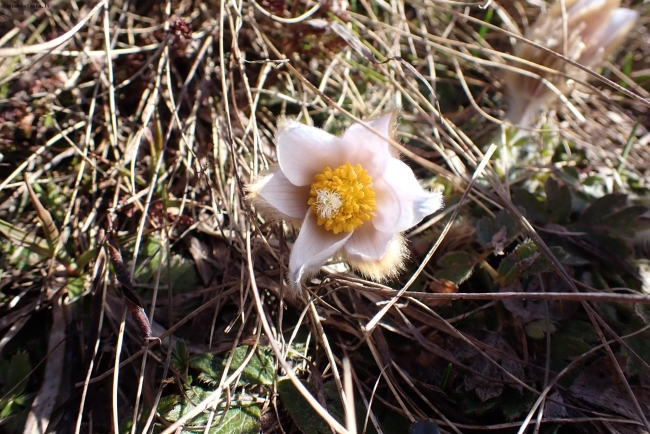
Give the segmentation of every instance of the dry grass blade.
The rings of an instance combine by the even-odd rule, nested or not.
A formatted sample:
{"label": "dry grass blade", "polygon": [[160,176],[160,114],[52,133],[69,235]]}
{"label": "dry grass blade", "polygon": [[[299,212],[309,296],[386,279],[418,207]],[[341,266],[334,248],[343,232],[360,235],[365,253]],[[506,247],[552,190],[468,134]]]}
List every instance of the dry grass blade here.
{"label": "dry grass blade", "polygon": [[56,247],[59,237],[59,231],[54,222],[51,213],[45,209],[33,189],[29,181],[27,179],[25,183],[34,207],[35,208],[45,234],[45,236],[51,250],[54,251]]}
{"label": "dry grass blade", "polygon": [[349,359],[345,357],[342,364],[343,374],[343,385],[347,399],[344,405],[346,424],[349,434],[357,434],[357,425],[355,407],[352,376],[352,368]]}
{"label": "dry grass blade", "polygon": [[[650,104],[650,49],[643,43],[649,20],[640,1],[564,0],[565,10],[551,27],[561,32],[541,37],[533,31],[555,1],[498,2],[257,0],[199,2],[104,0],[89,4],[55,1],[40,10],[3,8],[0,14],[0,408],[3,432],[62,431],[75,419],[75,432],[190,432],[216,433],[363,432],[507,432],[630,432],[648,429],[650,354],[650,130],[644,117]],[[399,113],[395,136],[380,134],[427,191],[444,194],[445,207],[403,234],[407,259],[403,273],[379,283],[364,278],[336,255],[302,282],[303,298],[286,286],[301,228],[274,220],[246,200],[246,185],[278,164],[278,126],[285,117],[341,137],[353,125],[370,135],[382,113]],[[629,29],[624,50],[597,64],[582,60],[572,42],[597,27],[591,19],[574,29],[575,6],[626,10],[625,30]],[[518,110],[525,101],[508,92],[517,81],[545,95],[532,110]],[[531,124],[521,129],[512,112],[519,112]],[[43,401],[55,388],[65,400]],[[62,331],[67,342],[52,349]],[[371,180],[379,192],[382,178]]]}

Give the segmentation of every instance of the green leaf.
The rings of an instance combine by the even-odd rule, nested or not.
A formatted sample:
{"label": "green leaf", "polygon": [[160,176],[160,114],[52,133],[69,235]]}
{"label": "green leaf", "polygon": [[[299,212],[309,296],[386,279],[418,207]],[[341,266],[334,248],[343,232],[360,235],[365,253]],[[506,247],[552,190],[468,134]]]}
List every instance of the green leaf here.
{"label": "green leaf", "polygon": [[181,396],[177,395],[168,395],[170,396],[165,396],[160,399],[158,406],[158,412],[164,415],[170,413],[175,406],[181,402]]}
{"label": "green leaf", "polygon": [[[544,254],[540,254],[534,261],[521,275],[523,277],[527,277],[541,273],[545,272],[554,271],[555,267],[549,258]],[[551,246],[550,249],[556,259],[561,262],[568,258],[569,256],[567,252],[559,246]]]}
{"label": "green leaf", "polygon": [[[0,219],[0,233],[4,234],[15,246],[23,247],[34,253],[35,253],[44,258],[51,258],[54,251],[45,239],[39,237],[33,233],[25,231],[5,221]],[[64,249],[60,248],[57,253],[57,260],[71,269],[75,269],[76,265],[72,260]]]}
{"label": "green leaf", "polygon": [[[242,372],[241,383],[265,386],[271,385],[275,378],[274,356],[272,350],[266,347],[257,347],[256,351]],[[191,357],[189,363],[191,367],[200,371],[199,378],[202,382],[211,384],[218,383],[221,379],[228,359],[203,354]],[[249,346],[236,347],[231,363],[229,372],[236,370],[241,366],[249,350]]]}
{"label": "green leaf", "polygon": [[568,222],[571,212],[571,197],[568,186],[564,184],[560,185],[556,179],[549,177],[545,185],[549,212],[551,221],[560,224]]}
{"label": "green leaf", "polygon": [[500,229],[496,221],[489,217],[482,217],[479,221],[477,225],[477,236],[481,244],[485,246],[491,243],[493,237]]}
{"label": "green leaf", "polygon": [[0,220],[0,233],[2,233],[16,245],[23,247],[46,258],[52,257],[52,251],[46,240],[37,236],[31,232],[27,232],[5,221]]}
{"label": "green leaf", "polygon": [[606,195],[594,201],[582,214],[580,220],[583,222],[587,222],[594,223],[599,222],[604,219],[608,215],[625,206],[627,200],[627,196],[623,194],[618,193]]}
{"label": "green leaf", "polygon": [[51,111],[47,111],[44,115],[44,119],[43,124],[44,127],[49,127],[54,126],[54,123]]}
{"label": "green leaf", "polygon": [[[275,376],[274,355],[271,349],[258,346],[255,353],[246,366],[243,372],[241,380],[252,384],[265,385],[270,385],[274,382]],[[236,369],[243,363],[248,350],[247,346],[237,347],[232,361],[231,370]]]}
{"label": "green leaf", "polygon": [[[486,37],[488,32],[488,27],[484,25],[481,25],[478,32],[481,39],[485,40]],[[491,23],[493,16],[494,10],[492,9],[488,9],[483,20],[486,23]]]}
{"label": "green leaf", "polygon": [[481,244],[486,245],[490,244],[497,233],[505,227],[507,231],[506,238],[509,239],[515,237],[521,230],[521,229],[518,219],[516,218],[506,210],[502,209],[496,214],[496,219],[492,219],[488,217],[482,217],[477,226],[477,235]]}
{"label": "green leaf", "polygon": [[220,371],[215,370],[215,366],[219,366],[219,363],[215,363],[216,360],[222,360],[208,353],[199,353],[191,356],[189,362],[191,368],[196,369],[209,376],[215,378],[218,376]]}
{"label": "green leaf", "polygon": [[[551,339],[551,355],[550,359],[551,363],[551,369],[556,372],[559,372],[567,366],[572,360],[590,350],[593,347],[577,336],[572,335],[570,329],[563,332],[554,334]],[[570,382],[573,380],[567,380]]]}
{"label": "green leaf", "polygon": [[641,206],[631,206],[609,215],[603,218],[600,223],[608,226],[617,232],[624,236],[632,237],[639,231],[650,227],[650,220],[639,218],[648,211],[648,208]]}
{"label": "green leaf", "polygon": [[[214,434],[238,433],[249,434],[258,433],[260,429],[260,409],[257,404],[243,403],[234,399],[226,412],[222,410],[216,412],[209,433]],[[211,391],[196,387],[186,388],[184,397],[176,395],[161,399],[157,411],[168,421],[173,423],[194,409],[195,405],[207,398]],[[192,427],[204,425],[209,421],[207,412],[202,412],[188,423],[186,427]],[[247,398],[239,393],[236,399]],[[195,431],[183,430],[188,433]]]}
{"label": "green leaf", "polygon": [[[28,249],[18,245],[0,235],[0,257],[4,258],[8,265],[10,265],[18,271],[32,270],[35,264],[37,264],[43,260],[43,256]],[[0,299],[6,295],[0,290]]]}
{"label": "green leaf", "polygon": [[499,276],[501,285],[505,286],[509,285],[527,269],[530,267],[539,256],[536,246],[532,240],[526,240],[518,246],[514,251],[500,262],[497,272]]}
{"label": "green leaf", "polygon": [[10,362],[6,378],[4,380],[5,386],[3,391],[7,392],[15,387],[11,395],[15,397],[21,395],[24,391],[28,381],[30,372],[32,368],[27,351],[18,351],[12,358]]}
{"label": "green leaf", "polygon": [[557,172],[558,178],[566,184],[577,190],[580,186],[580,173],[574,166],[565,165],[562,169]]}
{"label": "green leaf", "polygon": [[88,250],[82,254],[78,256],[76,260],[75,261],[77,268],[78,269],[83,269],[88,263],[96,258],[97,258],[98,252],[99,252],[99,248],[94,248]]}
{"label": "green leaf", "polygon": [[[199,387],[189,387],[184,391],[185,395],[183,398],[179,398],[179,402],[175,405],[166,413],[161,413],[165,419],[171,422],[175,422],[196,407],[194,403],[199,403],[209,396],[210,392],[209,390],[205,390]],[[207,423],[208,414],[203,411],[187,424],[191,426],[199,425]]]}
{"label": "green leaf", "polygon": [[279,380],[277,384],[277,390],[284,405],[297,426],[303,434],[331,434],[330,428],[315,411],[298,390],[288,378],[284,378]]}
{"label": "green leaf", "polygon": [[6,419],[10,417],[21,418],[28,408],[33,398],[23,395],[29,379],[29,374],[32,368],[27,352],[23,351],[19,351],[12,357],[10,361],[5,360],[0,362],[0,384],[4,384],[0,391],[0,400],[0,420]]}
{"label": "green leaf", "polygon": [[260,432],[261,422],[260,423],[261,412],[258,405],[250,405],[248,406],[231,406],[225,414],[217,414],[214,419],[218,425],[210,429],[209,434],[230,434],[234,433],[249,434],[256,434]]}
{"label": "green leaf", "polygon": [[437,265],[442,268],[436,272],[434,277],[438,279],[445,279],[453,282],[459,285],[470,277],[474,268],[475,262],[471,254],[465,251],[454,251],[446,253],[437,263]]}
{"label": "green leaf", "polygon": [[68,291],[70,298],[73,300],[82,295],[85,289],[85,277],[69,277],[67,280],[67,285],[66,287]]}
{"label": "green leaf", "polygon": [[530,410],[536,399],[536,395],[529,391],[524,391],[523,396],[509,388],[503,396],[501,407],[501,410],[504,416],[510,421],[517,419]]}
{"label": "green leaf", "polygon": [[523,207],[527,219],[534,222],[547,223],[549,219],[545,204],[535,195],[524,189],[513,189],[513,197],[514,203],[518,206]]}
{"label": "green leaf", "polygon": [[147,259],[138,269],[136,273],[137,279],[142,283],[152,281],[158,270],[158,266],[162,267],[160,279],[161,284],[172,284],[172,289],[175,293],[180,292],[185,292],[194,289],[201,284],[200,279],[196,267],[192,261],[178,254],[171,254],[168,261],[167,249],[163,249],[159,240],[153,237],[149,237],[145,245],[144,254],[141,256]]}
{"label": "green leaf", "polygon": [[500,209],[496,216],[496,221],[497,225],[500,228],[504,226],[507,228],[507,237],[511,238],[517,235],[521,230],[521,226],[519,220],[514,216],[506,209]]}
{"label": "green leaf", "polygon": [[[633,351],[645,361],[650,361],[650,332],[646,331],[644,333],[638,334],[626,339],[626,342]],[[629,355],[628,360],[627,371],[634,375],[645,374],[646,369],[636,357]]]}
{"label": "green leaf", "polygon": [[[533,339],[541,339],[545,338],[547,332],[546,321],[545,319],[541,319],[530,322],[526,324],[524,328],[527,336]],[[549,330],[552,335],[555,331],[556,333],[556,328],[553,323],[549,323]]]}
{"label": "green leaf", "polygon": [[189,355],[187,351],[186,345],[183,339],[177,339],[176,344],[174,350],[172,354],[171,362],[173,366],[177,369],[182,372],[186,372],[187,368],[190,364],[190,360]]}

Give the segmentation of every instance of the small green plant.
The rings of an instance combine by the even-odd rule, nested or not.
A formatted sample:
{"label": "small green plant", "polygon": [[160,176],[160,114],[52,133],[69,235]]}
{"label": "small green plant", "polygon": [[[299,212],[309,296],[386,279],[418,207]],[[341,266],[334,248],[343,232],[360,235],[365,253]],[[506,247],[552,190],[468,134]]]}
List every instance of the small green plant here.
{"label": "small green plant", "polygon": [[22,432],[26,417],[34,397],[33,393],[26,393],[26,390],[30,376],[30,372],[32,368],[27,352],[23,351],[18,351],[9,359],[0,359],[0,420],[9,433]]}

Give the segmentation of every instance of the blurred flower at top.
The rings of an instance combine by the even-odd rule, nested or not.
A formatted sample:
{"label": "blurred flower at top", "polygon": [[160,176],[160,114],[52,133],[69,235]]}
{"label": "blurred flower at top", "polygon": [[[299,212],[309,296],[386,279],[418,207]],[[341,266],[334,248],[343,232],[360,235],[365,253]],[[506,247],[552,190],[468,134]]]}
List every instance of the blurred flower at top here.
{"label": "blurred flower at top", "polygon": [[[624,39],[635,23],[639,14],[632,10],[620,7],[620,0],[560,0],[542,17],[538,19],[526,33],[526,38],[565,56],[587,67],[595,67],[620,46]],[[528,127],[533,122],[537,114],[555,97],[555,93],[541,79],[508,70],[506,78],[509,106],[507,121],[519,126]],[[559,58],[521,41],[515,46],[514,53],[517,57],[559,72],[568,73],[575,77],[580,71]],[[517,67],[533,72],[551,83],[561,92],[567,92],[567,78],[560,74],[543,71],[531,66],[517,64]],[[562,4],[564,4],[565,14],[563,14]]]}

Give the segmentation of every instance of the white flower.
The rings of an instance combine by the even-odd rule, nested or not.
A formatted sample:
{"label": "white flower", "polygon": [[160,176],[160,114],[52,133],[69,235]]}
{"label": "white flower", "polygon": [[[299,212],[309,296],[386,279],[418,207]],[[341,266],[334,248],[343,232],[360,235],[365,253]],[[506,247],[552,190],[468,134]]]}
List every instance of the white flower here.
{"label": "white flower", "polygon": [[[620,7],[621,0],[560,0],[542,17],[534,23],[526,34],[527,38],[567,57],[587,67],[593,67],[617,49],[640,15],[632,10]],[[550,102],[554,94],[543,82],[536,78],[510,71],[505,81],[509,90],[510,108],[507,116],[510,121],[524,127],[529,126],[533,118],[541,108]],[[581,76],[580,70],[571,67],[563,60],[523,42],[518,42],[513,52],[516,56],[542,66],[561,72]],[[564,75],[551,73],[527,66],[518,66],[539,75],[557,87],[562,93],[567,90],[567,81]],[[566,27],[563,19],[562,4],[564,4],[566,15]]]}
{"label": "white flower", "polygon": [[366,122],[382,135],[376,134],[361,124],[354,124],[339,138],[320,129],[289,120],[278,126],[277,151],[279,166],[257,180],[248,187],[249,196],[260,211],[266,215],[303,225],[291,252],[289,268],[291,285],[298,286],[305,275],[316,270],[330,258],[339,254],[364,275],[379,280],[395,276],[402,267],[405,256],[404,239],[400,234],[443,206],[441,194],[426,191],[421,187],[410,168],[392,154],[390,145],[386,138],[391,136],[394,123],[394,112]]}

